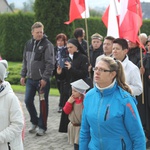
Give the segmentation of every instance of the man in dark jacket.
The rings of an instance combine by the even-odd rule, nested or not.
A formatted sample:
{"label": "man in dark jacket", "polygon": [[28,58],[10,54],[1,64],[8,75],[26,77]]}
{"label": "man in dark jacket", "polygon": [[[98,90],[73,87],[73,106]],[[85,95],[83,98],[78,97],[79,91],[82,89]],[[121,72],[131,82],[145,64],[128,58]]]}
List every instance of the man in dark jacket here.
{"label": "man in dark jacket", "polygon": [[96,58],[101,55],[103,54],[103,48],[102,43],[103,45],[102,39],[103,41],[103,36],[99,35],[101,34],[96,33],[92,35],[91,38],[90,53],[90,63],[89,70],[91,73],[91,77],[93,80],[93,73],[94,75],[93,69],[95,66]]}
{"label": "man in dark jacket", "polygon": [[[37,131],[37,135],[40,136],[44,135],[47,128],[45,121],[46,120],[47,122],[48,110],[48,98],[50,87],[50,76],[52,75],[52,71],[54,70],[55,59],[54,58],[54,49],[52,43],[48,40],[46,35],[44,35],[44,27],[42,23],[41,22],[37,22],[32,25],[31,29],[32,35],[32,39],[29,40],[25,45],[23,56],[23,64],[21,73],[21,77],[20,81],[21,85],[26,85],[26,86],[25,100],[26,106],[30,116],[31,126],[29,130],[30,133],[35,133],[35,131]],[[45,99],[46,109],[45,107],[46,113],[45,118],[42,114],[41,105],[40,108],[40,113],[38,118],[37,113],[35,106],[34,105],[34,99],[36,92],[37,91],[43,93],[44,93],[43,98]],[[26,80],[26,84],[25,83],[25,78],[27,78]],[[35,129],[38,127],[38,130]]]}

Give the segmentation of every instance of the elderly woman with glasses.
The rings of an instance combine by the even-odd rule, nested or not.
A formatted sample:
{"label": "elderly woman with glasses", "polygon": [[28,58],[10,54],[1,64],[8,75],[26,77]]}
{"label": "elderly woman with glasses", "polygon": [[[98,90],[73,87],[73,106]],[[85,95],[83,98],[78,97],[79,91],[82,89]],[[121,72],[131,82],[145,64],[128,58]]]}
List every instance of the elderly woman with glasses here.
{"label": "elderly woman with glasses", "polygon": [[102,57],[96,65],[94,69],[94,75],[95,87],[88,92],[85,97],[84,102],[84,107],[83,111],[82,118],[79,143],[80,147],[78,148],[81,150],[146,150],[145,143],[145,137],[138,112],[136,106],[136,99],[130,94],[132,93],[129,87],[125,82],[125,78],[123,68],[120,61],[116,61],[112,58],[108,57]]}

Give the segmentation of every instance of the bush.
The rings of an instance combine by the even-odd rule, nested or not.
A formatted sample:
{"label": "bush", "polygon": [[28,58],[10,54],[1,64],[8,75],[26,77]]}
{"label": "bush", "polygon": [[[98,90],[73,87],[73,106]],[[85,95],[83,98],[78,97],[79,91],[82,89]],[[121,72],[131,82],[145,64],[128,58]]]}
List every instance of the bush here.
{"label": "bush", "polygon": [[[84,19],[80,19],[76,20],[70,24],[65,26],[64,22],[68,20],[69,14],[69,3],[68,1],[66,6],[65,0],[60,1],[52,1],[49,4],[49,0],[45,1],[37,0],[35,4],[35,10],[36,14],[30,13],[20,13],[22,12],[10,14],[8,13],[4,14],[0,14],[0,42],[1,40],[0,47],[0,53],[3,58],[8,60],[9,61],[22,61],[22,57],[24,46],[27,40],[31,38],[31,27],[33,24],[35,20],[40,21],[44,24],[45,28],[44,30],[47,35],[48,36],[50,41],[55,45],[55,38],[57,34],[62,32],[66,34],[68,38],[72,38],[73,36],[73,32],[75,28],[80,27],[84,28],[86,30],[85,24],[85,20]],[[90,45],[91,39],[91,35],[97,32],[103,36],[105,37],[107,32],[106,28],[101,20],[101,18],[92,17],[87,19],[88,31],[88,41]],[[143,25],[141,28],[141,32],[148,34],[146,35],[150,35],[150,20],[145,20],[143,21]],[[43,2],[48,4],[46,8],[42,10],[43,4]],[[58,5],[54,7],[54,3],[58,2]]]}
{"label": "bush", "polygon": [[10,13],[3,14],[0,14],[0,42],[1,40],[0,49],[0,53],[2,57],[10,61],[21,61],[25,42],[30,38],[31,38],[31,25],[33,24],[34,18],[34,14],[28,13],[24,13],[19,12],[19,13],[8,14]]}
{"label": "bush", "polygon": [[[5,79],[9,82],[11,83],[9,84],[16,85],[20,85],[20,76],[21,78],[20,74],[22,66],[22,63],[20,62],[8,62],[8,71],[9,73],[7,78]],[[51,77],[51,88],[57,88],[56,81],[55,82],[55,77]]]}
{"label": "bush", "polygon": [[[88,18],[87,21],[88,29],[88,33],[89,45],[91,42],[91,37],[94,33],[98,33],[102,35],[104,37],[106,36],[107,30],[102,21],[101,18],[98,18],[94,17],[92,18]],[[79,20],[75,20],[74,24],[75,28],[81,27],[85,29],[86,29],[85,23],[85,19],[81,19]]]}
{"label": "bush", "polygon": [[22,63],[20,62],[8,62],[8,71],[9,73],[7,78],[5,79],[11,83],[9,84],[13,84],[18,85],[20,84],[20,73],[22,65]]}
{"label": "bush", "polygon": [[70,39],[70,35],[72,36],[73,29],[72,25],[65,25],[64,22],[68,20],[69,14],[69,9],[70,1],[62,0],[55,1],[53,0],[46,0],[42,1],[40,0],[36,0],[34,4],[35,17],[35,21],[40,21],[42,22],[44,26],[44,30],[47,35],[49,40],[55,45],[56,41],[55,40],[56,35],[60,33],[65,33]]}

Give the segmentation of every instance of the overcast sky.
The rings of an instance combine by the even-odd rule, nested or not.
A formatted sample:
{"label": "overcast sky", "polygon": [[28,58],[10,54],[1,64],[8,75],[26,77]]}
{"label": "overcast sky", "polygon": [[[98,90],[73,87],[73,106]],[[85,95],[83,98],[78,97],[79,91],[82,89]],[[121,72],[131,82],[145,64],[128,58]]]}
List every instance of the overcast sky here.
{"label": "overcast sky", "polygon": [[[109,1],[111,0],[87,0],[88,2],[88,4],[90,8],[99,7],[107,7],[109,5]],[[6,1],[10,4],[11,3],[15,3],[15,6],[18,7],[22,7],[23,6],[23,2],[29,1],[27,0],[8,0]],[[142,2],[150,2],[150,0],[139,0]]]}
{"label": "overcast sky", "polygon": [[[93,8],[96,7],[107,7],[109,4],[110,0],[88,0],[88,3],[89,7]],[[150,0],[140,0],[140,2],[150,2]]]}

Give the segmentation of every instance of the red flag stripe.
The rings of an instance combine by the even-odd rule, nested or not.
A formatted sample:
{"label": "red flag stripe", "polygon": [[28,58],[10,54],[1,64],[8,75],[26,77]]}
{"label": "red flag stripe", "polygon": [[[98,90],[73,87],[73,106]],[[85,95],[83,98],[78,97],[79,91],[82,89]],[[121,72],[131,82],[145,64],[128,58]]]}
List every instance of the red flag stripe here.
{"label": "red flag stripe", "polygon": [[69,20],[69,21],[63,23],[68,24],[69,24],[75,20],[76,19],[84,18],[82,17],[82,13],[86,11],[86,7],[85,0],[71,0],[70,5]]}
{"label": "red flag stripe", "polygon": [[[108,22],[109,22],[109,24],[112,24],[113,25],[114,24],[115,25],[115,27],[113,26],[114,29],[116,27],[116,28],[120,28],[118,29],[119,30],[119,36],[120,38],[124,38],[129,40],[133,42],[136,43],[139,29],[141,26],[142,25],[142,9],[141,9],[141,5],[139,0],[126,0],[125,2],[124,0],[112,0],[111,3],[110,3],[111,5],[106,10],[102,18],[102,20],[104,22],[105,25],[108,28],[109,31],[111,31],[111,30],[109,30],[109,28],[112,28],[112,26],[109,27],[108,25]],[[110,7],[115,7],[115,5],[112,5],[114,3],[114,4],[117,4],[118,1],[120,3],[120,5],[118,5],[119,6],[119,10],[121,11],[119,12],[119,16],[117,16],[117,13],[116,16],[112,16],[111,13],[108,12],[110,11]],[[114,24],[114,20],[116,20],[116,17],[119,17],[117,18],[118,20],[116,21],[116,24]],[[119,26],[117,27],[116,24],[119,24]],[[115,34],[113,33],[111,34],[111,36],[114,36],[112,34]],[[114,20],[111,17],[114,17]],[[113,23],[110,23],[110,21]],[[109,32],[109,35],[110,35],[110,32]],[[109,20],[111,18],[111,20]],[[115,11],[115,8],[114,8]],[[113,29],[112,32],[113,32]]]}

